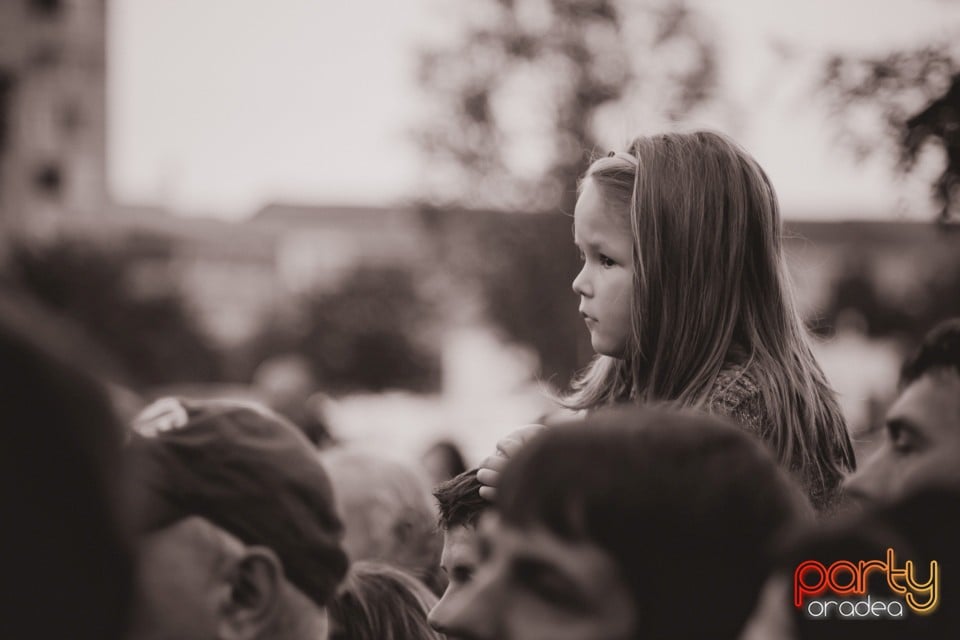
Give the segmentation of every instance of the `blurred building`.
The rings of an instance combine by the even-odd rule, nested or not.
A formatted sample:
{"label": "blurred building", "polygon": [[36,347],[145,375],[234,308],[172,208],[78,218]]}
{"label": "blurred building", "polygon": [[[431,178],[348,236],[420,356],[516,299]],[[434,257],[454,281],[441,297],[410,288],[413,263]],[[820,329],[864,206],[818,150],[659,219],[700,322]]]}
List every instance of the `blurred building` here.
{"label": "blurred building", "polygon": [[[211,337],[223,345],[237,345],[252,336],[266,316],[283,310],[297,294],[333,289],[356,267],[373,265],[406,269],[438,261],[430,247],[443,246],[465,252],[477,225],[503,225],[508,221],[529,222],[530,218],[556,214],[517,214],[513,216],[484,216],[484,211],[450,215],[448,225],[425,225],[414,208],[271,204],[246,220],[230,221],[177,216],[159,208],[111,205],[96,212],[61,217],[56,226],[60,233],[79,235],[141,253],[142,265],[136,287],[148,293],[152,286],[167,286],[171,279],[179,285]],[[854,221],[848,222],[788,222],[784,247],[804,318],[816,320],[828,305],[847,302],[832,300],[838,282],[857,271],[891,306],[916,307],[915,296],[926,293],[921,284],[960,265],[960,230],[942,228],[932,223]]]}
{"label": "blurred building", "polygon": [[387,266],[408,265],[421,256],[426,244],[417,212],[412,209],[376,207],[301,205],[278,203],[266,206],[250,220],[250,226],[278,237],[277,256],[280,273],[287,285],[298,291],[320,290],[336,286],[349,270],[359,265]]}
{"label": "blurred building", "polygon": [[410,266],[423,246],[415,212],[403,209],[306,205],[273,204],[267,206],[247,221],[227,222],[178,218],[154,218],[153,224],[165,220],[164,227],[174,240],[171,266],[178,272],[184,291],[202,323],[222,345],[239,345],[254,335],[265,319],[293,309],[293,298],[299,294],[333,289],[354,269],[360,266]]}
{"label": "blurred building", "polygon": [[[459,267],[481,268],[508,251],[524,251],[524,243],[502,246],[483,241],[495,226],[498,238],[529,231],[531,223],[557,217],[556,213],[487,215],[484,211],[436,211],[442,222],[428,220],[416,208],[270,205],[246,220],[230,221],[177,216],[158,208],[111,205],[96,213],[60,216],[55,227],[58,233],[107,244],[130,255],[136,263],[128,283],[139,296],[173,287],[182,292],[191,311],[216,347],[239,353],[272,320],[287,313],[296,316],[302,293],[336,290],[357,267],[376,266],[415,272],[419,284],[430,287],[430,274],[451,271],[452,257],[465,257]],[[956,299],[955,279],[960,272],[960,230],[930,223],[858,221],[787,224],[784,245],[803,316],[824,331],[816,346],[818,357],[837,392],[858,445],[879,417],[894,388],[903,351],[949,310],[938,302]],[[369,398],[345,404],[332,422],[345,425],[342,433],[360,441],[368,435],[386,446],[402,447],[401,440],[423,447],[456,426],[457,441],[469,454],[478,456],[491,439],[483,424],[515,427],[520,416],[532,421],[545,394],[528,380],[541,362],[539,352],[478,314],[471,324],[445,326],[436,336],[441,351],[442,407],[435,406],[437,398],[405,401],[391,395],[373,409]],[[470,291],[469,273],[451,273],[451,281],[460,287],[439,287],[441,305],[456,309],[464,305],[464,290]],[[571,237],[556,235],[546,256],[569,250]],[[510,311],[542,302],[534,296],[508,299]],[[576,305],[573,293],[565,292],[562,304]]]}
{"label": "blurred building", "polygon": [[271,204],[246,220],[232,221],[174,215],[162,208],[111,204],[93,212],[82,211],[69,216],[62,216],[49,228],[60,235],[78,237],[138,254],[140,259],[133,287],[147,297],[151,290],[175,286],[183,292],[198,320],[214,341],[223,346],[236,346],[253,337],[265,319],[293,308],[293,298],[300,294],[333,289],[354,269],[360,266],[410,267],[423,256],[425,241],[417,213],[414,209],[311,205]]}
{"label": "blurred building", "polygon": [[3,0],[0,4],[0,226],[18,226],[27,221],[41,221],[69,212],[99,210],[106,201],[106,0]]}

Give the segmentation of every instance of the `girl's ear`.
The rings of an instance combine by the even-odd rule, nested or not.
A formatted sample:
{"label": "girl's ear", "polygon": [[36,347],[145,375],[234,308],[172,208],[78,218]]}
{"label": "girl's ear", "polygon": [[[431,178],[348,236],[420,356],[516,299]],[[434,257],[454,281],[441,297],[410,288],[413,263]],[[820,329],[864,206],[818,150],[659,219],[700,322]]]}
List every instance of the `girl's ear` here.
{"label": "girl's ear", "polygon": [[228,567],[225,573],[228,584],[220,610],[219,637],[224,640],[251,640],[261,637],[264,631],[270,628],[277,614],[283,587],[284,576],[281,563],[272,550],[264,547],[255,546],[245,549],[243,554],[231,560],[232,566]]}

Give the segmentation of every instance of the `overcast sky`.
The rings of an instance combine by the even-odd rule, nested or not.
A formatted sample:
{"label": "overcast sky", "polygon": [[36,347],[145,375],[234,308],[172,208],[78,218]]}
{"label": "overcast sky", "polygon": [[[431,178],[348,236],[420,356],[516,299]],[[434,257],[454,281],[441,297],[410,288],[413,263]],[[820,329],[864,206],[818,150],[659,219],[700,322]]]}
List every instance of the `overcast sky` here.
{"label": "overcast sky", "polygon": [[[111,1],[109,54],[110,176],[114,196],[122,202],[158,204],[186,214],[235,218],[249,215],[265,203],[277,200],[320,203],[391,204],[415,196],[421,176],[417,152],[407,133],[416,121],[420,96],[413,76],[419,46],[451,30],[456,0],[201,0],[119,0]],[[867,53],[958,36],[960,3],[947,0],[693,0],[707,26],[718,33],[724,98],[718,107],[689,123],[726,130],[752,151],[771,176],[788,217],[930,218],[924,180],[893,181],[888,158],[877,158],[859,166],[835,140],[835,130],[811,94],[818,66],[830,52]],[[637,116],[626,113],[604,133],[610,147],[649,125],[638,127]]]}

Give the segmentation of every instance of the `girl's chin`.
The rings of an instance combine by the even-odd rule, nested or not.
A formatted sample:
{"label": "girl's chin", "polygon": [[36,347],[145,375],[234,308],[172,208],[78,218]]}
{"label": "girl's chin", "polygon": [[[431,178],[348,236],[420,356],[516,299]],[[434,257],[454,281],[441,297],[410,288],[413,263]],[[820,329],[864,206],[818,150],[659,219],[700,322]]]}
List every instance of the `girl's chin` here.
{"label": "girl's chin", "polygon": [[609,340],[605,340],[593,333],[591,334],[591,346],[596,354],[616,358],[621,359],[625,356],[626,347],[621,344],[612,344]]}
{"label": "girl's chin", "polygon": [[592,343],[593,350],[600,355],[621,358],[622,350],[615,349],[607,343],[593,340]]}

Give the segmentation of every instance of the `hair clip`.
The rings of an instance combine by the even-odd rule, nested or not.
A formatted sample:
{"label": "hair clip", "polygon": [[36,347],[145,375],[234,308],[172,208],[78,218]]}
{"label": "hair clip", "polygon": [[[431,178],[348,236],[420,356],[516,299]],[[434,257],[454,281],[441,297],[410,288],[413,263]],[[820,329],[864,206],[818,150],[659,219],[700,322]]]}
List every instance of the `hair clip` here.
{"label": "hair clip", "polygon": [[616,155],[616,151],[611,150],[607,155],[608,159],[609,157],[613,157]]}

